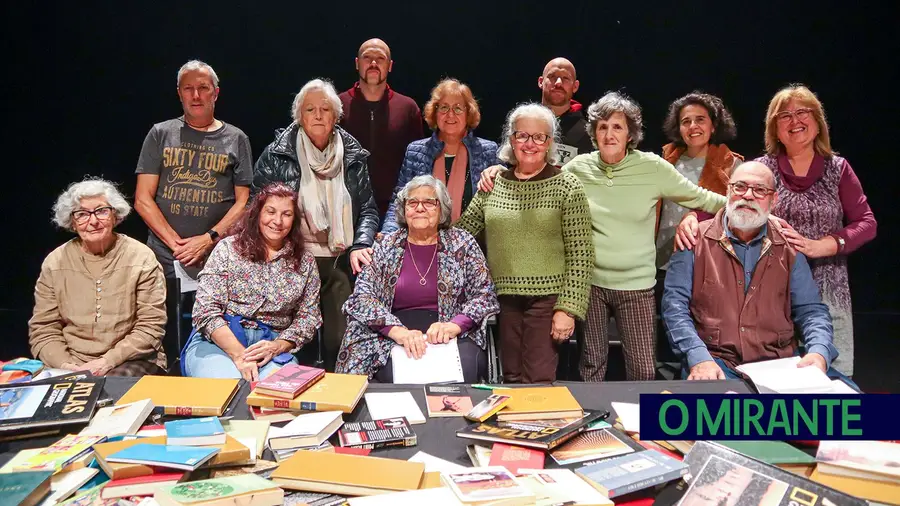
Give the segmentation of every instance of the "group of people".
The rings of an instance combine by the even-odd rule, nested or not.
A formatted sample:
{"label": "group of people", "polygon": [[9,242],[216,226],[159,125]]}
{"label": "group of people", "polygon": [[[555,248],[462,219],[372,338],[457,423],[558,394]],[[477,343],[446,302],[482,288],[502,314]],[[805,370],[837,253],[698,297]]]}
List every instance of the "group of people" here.
{"label": "group of people", "polygon": [[[455,79],[440,80],[423,108],[386,84],[393,62],[388,44],[374,38],[361,44],[355,62],[360,79],[343,94],[322,78],[305,83],[293,101],[290,120],[254,163],[246,134],[213,115],[220,85],[214,69],[201,61],[189,61],[177,72],[177,88],[184,115],[152,126],[138,158],[135,208],[150,230],[146,246],[113,230],[131,212],[128,202],[112,183],[94,178],[72,184],[56,201],[54,223],[78,235],[46,257],[38,280],[29,337],[33,355],[53,367],[122,375],[161,373],[172,359],[163,352],[166,282],[180,267],[198,279],[190,336],[180,352],[183,375],[261,379],[297,357],[320,330],[325,369],[392,382],[392,348],[401,346],[409,357],[420,359],[431,345],[456,342],[468,383],[486,379],[487,323],[495,316],[504,381],[536,384],[556,380],[560,348],[583,324],[578,371],[584,381],[603,381],[607,371],[610,321],[618,327],[629,381],[656,378],[657,313],[688,380],[735,377],[737,364],[801,354],[800,366],[815,366],[834,376],[853,375],[853,333],[846,257],[876,236],[876,222],[853,168],[832,150],[823,105],[809,89],[795,84],[775,93],[765,117],[765,155],[751,162],[725,145],[737,135],[734,121],[720,98],[696,91],[671,103],[663,128],[670,141],[659,154],[638,149],[645,132],[640,106],[630,97],[611,91],[585,109],[572,98],[580,85],[573,64],[563,57],[548,61],[538,81],[542,101],[518,105],[507,115],[500,144],[474,135],[482,116],[471,88]],[[423,139],[422,119],[433,132]]]}

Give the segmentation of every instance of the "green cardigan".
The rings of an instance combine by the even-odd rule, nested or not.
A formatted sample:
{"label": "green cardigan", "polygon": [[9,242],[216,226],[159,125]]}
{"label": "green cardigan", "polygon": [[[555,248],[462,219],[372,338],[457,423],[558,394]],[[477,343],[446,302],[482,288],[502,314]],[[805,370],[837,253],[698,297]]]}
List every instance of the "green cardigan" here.
{"label": "green cardigan", "polygon": [[589,208],[582,185],[574,175],[563,172],[546,179],[520,182],[498,177],[491,193],[478,192],[456,224],[476,236],[484,229],[487,249],[487,260],[498,295],[514,295],[535,296],[558,295],[554,309],[564,311],[579,319],[584,319],[587,311],[590,288],[589,284],[594,253],[591,237]]}
{"label": "green cardigan", "polygon": [[696,186],[683,176],[667,161],[655,154],[631,149],[624,159],[611,166],[602,161],[597,151],[576,156],[563,167],[563,171],[576,176],[582,183],[589,202],[592,223],[594,251],[593,285],[616,290],[639,290],[653,288],[656,282],[655,253],[655,222],[657,200],[668,199],[688,208],[715,213],[726,204],[726,197]]}

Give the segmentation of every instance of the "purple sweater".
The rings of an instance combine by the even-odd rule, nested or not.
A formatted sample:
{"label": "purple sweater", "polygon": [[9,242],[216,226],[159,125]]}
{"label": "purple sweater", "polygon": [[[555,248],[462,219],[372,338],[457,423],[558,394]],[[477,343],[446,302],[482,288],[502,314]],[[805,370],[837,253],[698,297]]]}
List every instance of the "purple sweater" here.
{"label": "purple sweater", "polygon": [[[437,259],[435,255],[435,245],[415,245],[408,242],[409,248],[404,253],[403,259],[392,305],[392,312],[407,310],[425,310],[438,311],[437,268]],[[474,326],[474,321],[466,315],[460,314],[449,320],[460,326],[462,334],[468,331]],[[372,328],[387,337],[394,326],[384,326],[377,328]],[[424,274],[427,270],[425,286],[420,283],[420,276],[415,267]],[[410,248],[414,256],[410,256]]]}

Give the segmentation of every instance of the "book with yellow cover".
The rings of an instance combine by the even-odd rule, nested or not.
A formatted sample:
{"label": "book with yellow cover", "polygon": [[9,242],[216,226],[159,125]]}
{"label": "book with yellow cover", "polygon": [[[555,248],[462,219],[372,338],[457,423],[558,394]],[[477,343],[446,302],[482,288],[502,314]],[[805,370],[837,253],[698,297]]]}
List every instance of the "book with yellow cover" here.
{"label": "book with yellow cover", "polygon": [[422,481],[425,464],[394,459],[336,453],[299,451],[280,465],[271,475],[271,479],[285,488],[342,495],[373,495],[386,493],[391,491],[418,490]]}
{"label": "book with yellow cover", "polygon": [[556,387],[532,387],[504,389],[502,394],[510,397],[508,403],[497,415],[497,421],[530,420],[569,418],[579,418],[583,416],[582,408],[566,386]]}
{"label": "book with yellow cover", "polygon": [[900,505],[900,484],[854,477],[825,474],[816,469],[811,472],[809,479],[839,491],[874,502],[893,505]]}
{"label": "book with yellow cover", "polygon": [[368,386],[368,377],[364,375],[355,375],[331,373],[326,373],[324,377],[294,399],[286,399],[263,395],[253,390],[246,398],[247,405],[260,407],[298,410],[321,411],[340,411],[351,414]]}
{"label": "book with yellow cover", "polygon": [[144,376],[115,403],[121,405],[149,398],[155,406],[164,408],[164,414],[184,416],[222,416],[230,401],[237,391],[240,379],[226,379],[156,376]]}
{"label": "book with yellow cover", "polygon": [[[94,445],[94,454],[98,464],[112,480],[130,478],[153,474],[153,468],[142,464],[118,463],[107,462],[106,457],[137,444],[151,444],[166,445],[166,436],[154,436],[156,437],[138,438]],[[207,467],[213,468],[228,465],[237,465],[250,461],[250,450],[230,435],[226,435],[226,442],[222,445],[209,446],[219,448],[219,452],[207,463]]]}

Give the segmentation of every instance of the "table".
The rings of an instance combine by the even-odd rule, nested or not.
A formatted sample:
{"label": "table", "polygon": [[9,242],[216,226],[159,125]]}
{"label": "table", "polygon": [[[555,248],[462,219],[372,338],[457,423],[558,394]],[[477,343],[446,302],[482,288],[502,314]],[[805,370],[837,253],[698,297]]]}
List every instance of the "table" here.
{"label": "table", "polygon": [[[638,403],[640,393],[660,393],[664,390],[674,393],[723,393],[730,391],[741,393],[753,393],[744,382],[737,380],[721,381],[668,381],[591,383],[558,381],[551,385],[568,387],[583,408],[607,410],[612,414],[611,402],[623,402]],[[473,444],[471,440],[456,437],[456,431],[471,423],[461,417],[427,418],[427,424],[411,425],[418,437],[417,446],[373,450],[372,456],[406,460],[420,451],[469,468],[472,464],[466,452],[466,445]],[[62,434],[0,443],[0,465],[4,464],[23,449],[46,447],[60,439]],[[367,392],[387,392],[410,391],[423,413],[427,415],[423,385],[400,385],[371,383]],[[252,419],[245,400],[249,392],[249,383],[242,380],[240,387],[224,416],[231,416],[235,419]],[[108,377],[104,386],[104,397],[119,399],[136,382],[138,378],[118,377]],[[344,416],[344,421],[361,421],[370,419],[365,401],[361,399],[354,411]],[[492,391],[468,388],[474,404],[479,402],[492,393]],[[276,460],[267,449],[263,458],[272,461]],[[548,457],[547,466],[554,467],[555,462]],[[73,431],[80,430],[80,426],[71,426]]]}

